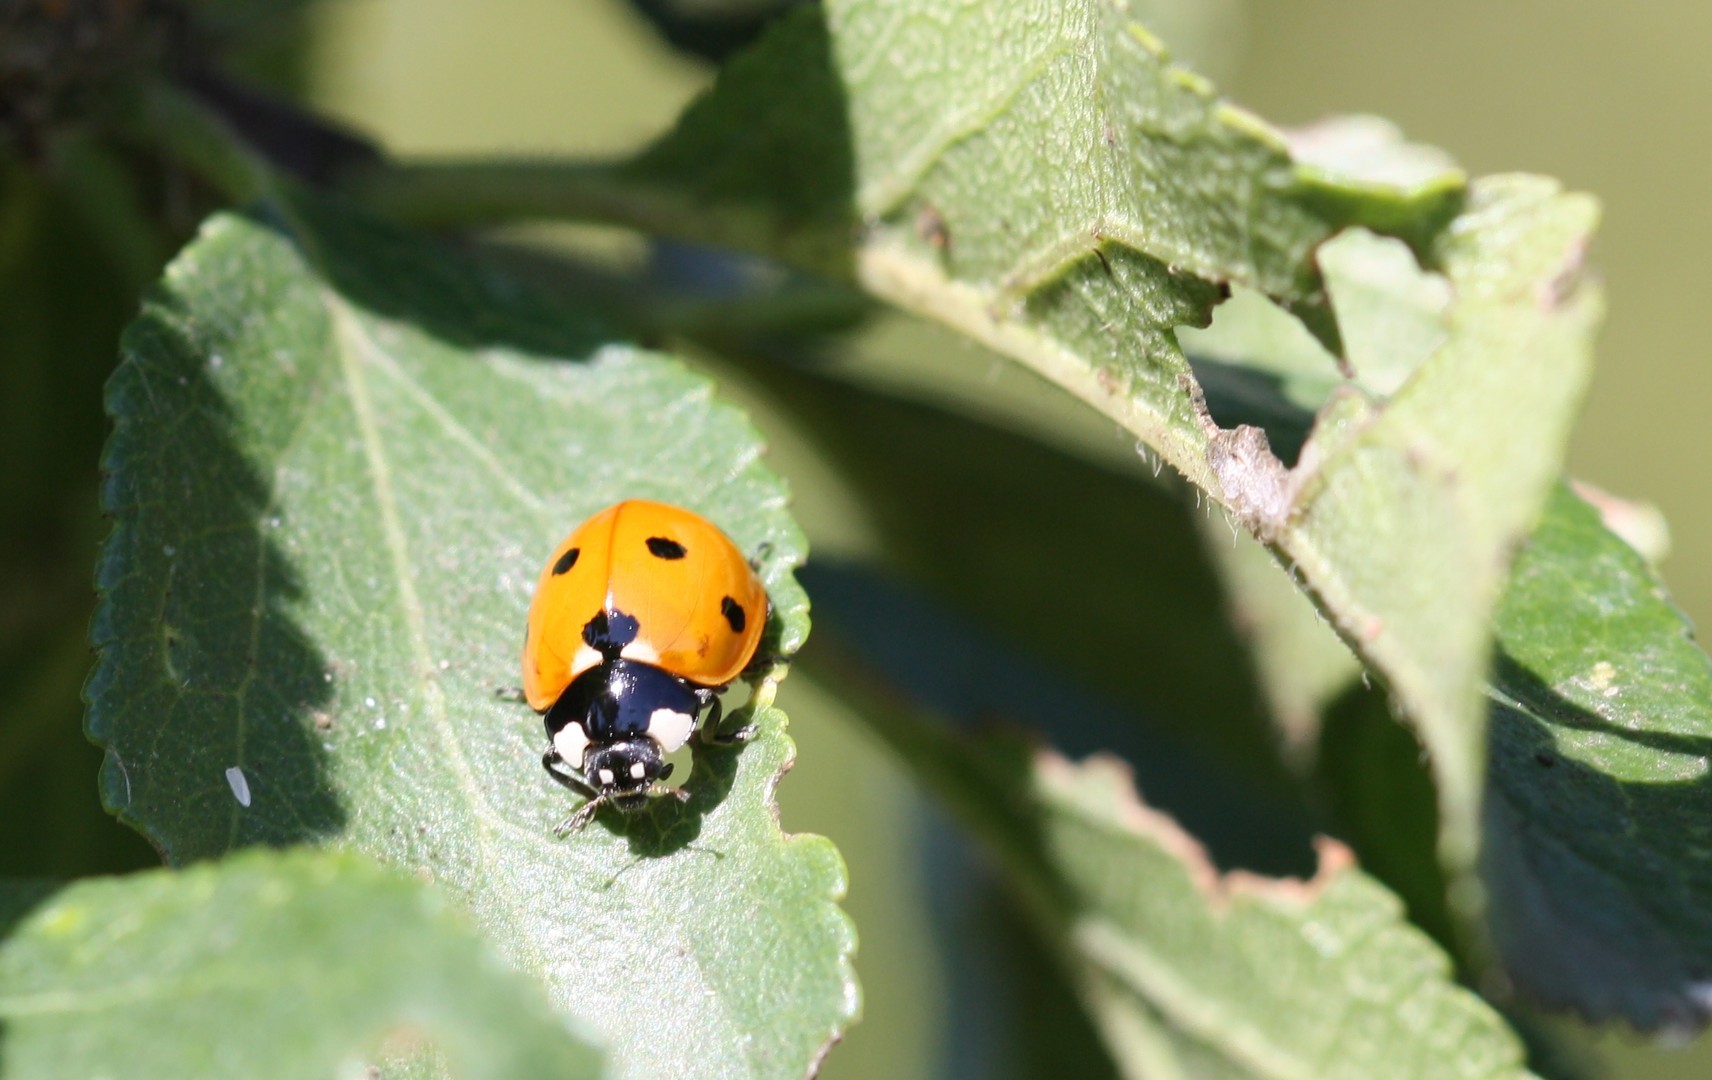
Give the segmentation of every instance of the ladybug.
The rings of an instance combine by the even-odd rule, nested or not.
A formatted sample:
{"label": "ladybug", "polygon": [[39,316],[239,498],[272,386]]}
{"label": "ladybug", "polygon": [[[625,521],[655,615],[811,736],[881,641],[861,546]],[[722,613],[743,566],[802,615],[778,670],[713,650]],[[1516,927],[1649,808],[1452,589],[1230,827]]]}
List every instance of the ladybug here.
{"label": "ladybug", "polygon": [[[711,706],[701,737],[718,728],[720,692],[752,663],[769,613],[768,597],[754,567],[722,531],[694,511],[634,498],[604,509],[578,526],[557,547],[541,572],[529,611],[523,653],[524,696],[543,717],[549,744],[542,761],[550,776],[568,788],[592,798],[558,828],[560,835],[583,828],[603,803],[634,811],[656,794],[686,795],[663,784],[673,768],[663,756],[683,746]],[[748,731],[714,737],[726,742],[747,736]]]}

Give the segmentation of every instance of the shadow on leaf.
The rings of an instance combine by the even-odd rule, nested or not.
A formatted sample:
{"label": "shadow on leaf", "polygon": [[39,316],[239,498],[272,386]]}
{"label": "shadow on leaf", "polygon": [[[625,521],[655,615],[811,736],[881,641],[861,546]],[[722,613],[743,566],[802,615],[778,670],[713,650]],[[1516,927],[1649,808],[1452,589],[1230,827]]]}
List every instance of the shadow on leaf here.
{"label": "shadow on leaf", "polygon": [[170,275],[123,337],[124,360],[108,386],[107,403],[116,427],[105,453],[104,509],[115,521],[97,571],[102,600],[91,634],[100,662],[89,688],[88,735],[107,750],[101,777],[104,802],[178,864],[254,844],[283,845],[317,840],[339,831],[345,818],[314,731],[316,712],[331,700],[334,672],[294,619],[293,607],[304,600],[297,572],[270,534],[279,523],[273,489],[242,444],[233,403],[209,375],[225,361],[201,313]]}
{"label": "shadow on leaf", "polygon": [[1712,738],[1615,724],[1567,699],[1506,652],[1499,652],[1493,681],[1515,704],[1493,704],[1483,874],[1492,892],[1491,923],[1502,961],[1520,988],[1547,1006],[1573,1009],[1596,1021],[1622,1016],[1642,1030],[1697,1030],[1712,1016],[1712,920],[1702,899],[1712,882],[1704,845],[1688,834],[1698,809],[1712,804],[1712,779],[1707,770]]}

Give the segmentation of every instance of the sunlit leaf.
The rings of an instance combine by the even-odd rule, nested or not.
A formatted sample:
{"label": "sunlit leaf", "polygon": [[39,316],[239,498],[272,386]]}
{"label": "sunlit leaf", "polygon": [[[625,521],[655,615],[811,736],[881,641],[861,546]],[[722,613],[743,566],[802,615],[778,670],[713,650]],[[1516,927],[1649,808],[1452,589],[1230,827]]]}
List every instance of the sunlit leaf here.
{"label": "sunlit leaf", "polygon": [[621,1076],[771,1076],[805,1070],[856,1012],[851,929],[833,902],[843,891],[842,863],[827,840],[781,834],[770,791],[793,754],[768,676],[750,702],[760,734],[744,747],[697,753],[682,804],[668,798],[632,818],[612,811],[562,843],[551,830],[577,803],[540,770],[541,720],[501,692],[517,684],[524,613],[541,559],[582,517],[626,495],[665,499],[701,510],[760,560],[773,605],[766,647],[790,653],[807,633],[806,600],[790,574],[803,548],[752,430],[679,363],[611,341],[600,330],[425,242],[284,197],[249,216],[220,215],[174,264],[125,341],[125,359],[108,391],[116,430],[107,452],[107,506],[117,525],[103,553],[89,730],[108,752],[102,779],[106,801],[179,863],[253,844],[317,841],[368,852],[448,889],[515,964],[546,979],[556,1004],[597,1031]]}

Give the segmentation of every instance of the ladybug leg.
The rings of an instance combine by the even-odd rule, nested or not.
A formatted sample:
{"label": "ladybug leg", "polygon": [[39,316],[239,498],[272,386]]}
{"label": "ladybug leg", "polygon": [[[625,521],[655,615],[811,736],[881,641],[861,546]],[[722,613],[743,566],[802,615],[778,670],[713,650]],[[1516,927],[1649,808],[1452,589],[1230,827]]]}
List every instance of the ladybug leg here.
{"label": "ladybug leg", "polygon": [[550,746],[542,758],[543,767],[554,780],[579,795],[595,794],[594,788],[587,781],[581,772],[565,764],[557,749]]}
{"label": "ladybug leg", "polygon": [[[789,663],[794,655],[776,649],[763,646],[754,655],[741,673],[741,677],[749,679],[762,675],[778,664]],[[773,614],[773,609],[769,600],[766,618],[769,622]]]}
{"label": "ladybug leg", "polygon": [[751,680],[765,674],[776,665],[783,663],[789,663],[794,655],[773,651],[758,651],[750,662],[740,674],[740,678]]}
{"label": "ladybug leg", "polygon": [[774,547],[771,541],[764,541],[756,547],[754,554],[748,559],[748,566],[759,575],[765,560],[771,557]]}
{"label": "ladybug leg", "polygon": [[521,687],[501,687],[495,691],[495,697],[501,700],[518,704],[524,704],[527,700]]}
{"label": "ladybug leg", "polygon": [[717,732],[711,735],[706,741],[716,746],[727,747],[745,743],[756,734],[757,728],[754,723],[749,723],[737,729],[726,732]]}
{"label": "ladybug leg", "polygon": [[718,729],[723,715],[723,706],[718,691],[707,689],[697,692],[705,697],[703,705],[708,711],[706,718],[698,729],[699,740],[705,744],[719,746],[729,746],[744,742],[754,735],[756,728],[753,722],[733,731],[723,732]]}

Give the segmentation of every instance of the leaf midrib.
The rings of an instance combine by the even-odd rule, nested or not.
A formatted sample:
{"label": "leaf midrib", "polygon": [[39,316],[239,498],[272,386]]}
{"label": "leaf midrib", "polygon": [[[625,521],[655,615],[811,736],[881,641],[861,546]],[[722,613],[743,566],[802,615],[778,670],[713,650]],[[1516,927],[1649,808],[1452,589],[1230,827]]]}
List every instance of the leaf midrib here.
{"label": "leaf midrib", "polygon": [[[434,670],[426,629],[426,616],[409,569],[412,564],[392,482],[392,472],[363,370],[366,356],[377,355],[396,363],[366,331],[352,307],[338,294],[323,288],[321,295],[334,327],[335,351],[361,439],[394,580],[399,610],[408,640],[412,671],[424,674]],[[422,679],[428,714],[446,752],[445,757],[478,824],[478,846],[484,865],[492,861],[492,837],[495,832],[509,832],[521,842],[541,843],[540,838],[502,818],[482,793],[458,736],[449,721],[444,692],[436,679]]]}

